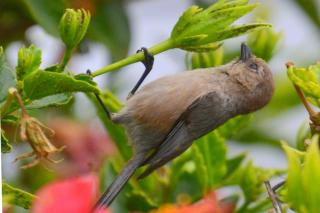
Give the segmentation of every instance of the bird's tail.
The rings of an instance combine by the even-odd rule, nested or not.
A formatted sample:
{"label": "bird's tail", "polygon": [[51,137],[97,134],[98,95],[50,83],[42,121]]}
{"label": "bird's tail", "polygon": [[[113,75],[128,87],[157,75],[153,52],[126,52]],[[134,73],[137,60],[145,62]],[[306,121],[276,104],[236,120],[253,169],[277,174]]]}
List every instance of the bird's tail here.
{"label": "bird's tail", "polygon": [[134,173],[139,166],[143,163],[144,159],[143,157],[137,156],[136,156],[128,162],[124,169],[121,172],[100,198],[96,204],[94,208],[94,212],[98,212],[99,209],[102,209],[107,207],[111,205],[112,202],[130,178]]}

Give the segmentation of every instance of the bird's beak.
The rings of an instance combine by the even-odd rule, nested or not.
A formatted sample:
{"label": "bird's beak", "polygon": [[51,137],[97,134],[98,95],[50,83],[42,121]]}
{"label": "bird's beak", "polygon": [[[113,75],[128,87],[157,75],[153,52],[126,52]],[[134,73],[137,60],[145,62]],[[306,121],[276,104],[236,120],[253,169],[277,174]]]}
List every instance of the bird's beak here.
{"label": "bird's beak", "polygon": [[240,59],[244,62],[251,57],[251,52],[250,48],[243,43],[241,45],[241,52]]}

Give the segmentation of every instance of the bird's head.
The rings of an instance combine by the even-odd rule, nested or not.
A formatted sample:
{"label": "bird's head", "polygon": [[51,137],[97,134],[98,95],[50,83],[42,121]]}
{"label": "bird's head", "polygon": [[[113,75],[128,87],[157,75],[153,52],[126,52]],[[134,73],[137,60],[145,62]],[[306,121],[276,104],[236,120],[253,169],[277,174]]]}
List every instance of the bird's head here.
{"label": "bird's head", "polygon": [[252,102],[252,109],[249,110],[255,110],[262,107],[267,104],[270,100],[273,94],[274,88],[274,83],[272,73],[267,63],[263,59],[259,58],[252,54],[250,48],[243,43],[241,45],[241,51],[239,59],[231,62],[230,67],[228,70],[228,74],[239,84],[243,87],[245,95],[251,100],[248,101]]}

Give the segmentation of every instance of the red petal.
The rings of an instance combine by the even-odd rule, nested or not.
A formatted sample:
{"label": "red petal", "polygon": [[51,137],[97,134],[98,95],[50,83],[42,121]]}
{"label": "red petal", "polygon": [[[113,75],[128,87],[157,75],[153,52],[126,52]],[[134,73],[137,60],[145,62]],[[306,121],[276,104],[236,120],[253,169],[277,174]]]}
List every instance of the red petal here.
{"label": "red petal", "polygon": [[34,202],[32,210],[33,213],[90,213],[92,209],[93,203],[96,197],[98,190],[98,177],[94,175],[87,175],[68,179],[51,183],[45,186],[37,192],[38,199]]}

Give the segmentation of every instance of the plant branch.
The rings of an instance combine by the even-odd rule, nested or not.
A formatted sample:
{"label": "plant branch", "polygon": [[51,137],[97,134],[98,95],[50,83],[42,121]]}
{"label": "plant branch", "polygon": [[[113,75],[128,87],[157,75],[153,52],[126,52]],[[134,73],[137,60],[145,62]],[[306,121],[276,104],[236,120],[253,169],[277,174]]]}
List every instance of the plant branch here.
{"label": "plant branch", "polygon": [[312,118],[312,117],[316,116],[317,113],[314,111],[308,102],[304,94],[300,88],[296,85],[294,84],[295,89],[297,92],[305,107],[308,112],[310,117]]}
{"label": "plant branch", "polygon": [[[140,61],[144,59],[144,54],[141,52],[134,54],[126,58],[109,65],[97,70],[93,72],[92,71],[92,76],[95,77],[111,71],[119,69],[127,65],[135,63]],[[148,48],[148,51],[153,55],[155,55],[165,51],[169,49],[175,48],[175,46],[174,42],[170,39],[168,39],[150,48]]]}
{"label": "plant branch", "polygon": [[266,181],[264,182],[269,196],[272,202],[274,209],[276,213],[282,213],[281,206],[277,199],[275,194],[274,191],[273,191],[269,181]]}

